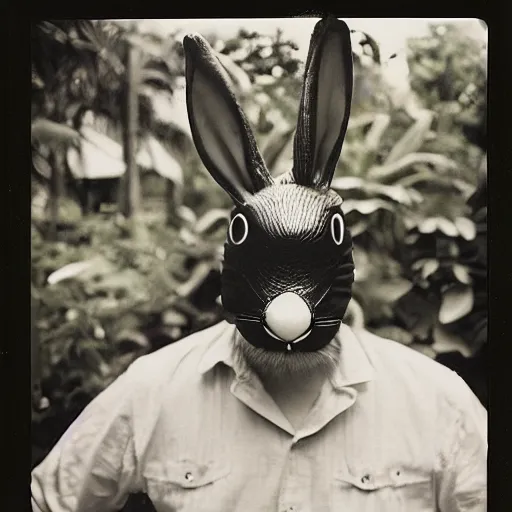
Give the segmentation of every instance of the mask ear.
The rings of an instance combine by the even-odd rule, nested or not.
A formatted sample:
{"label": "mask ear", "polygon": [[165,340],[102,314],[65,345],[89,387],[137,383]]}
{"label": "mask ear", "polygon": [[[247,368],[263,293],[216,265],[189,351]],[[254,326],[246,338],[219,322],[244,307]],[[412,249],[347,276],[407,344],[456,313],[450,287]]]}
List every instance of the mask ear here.
{"label": "mask ear", "polygon": [[188,114],[192,134],[198,153],[205,166],[212,176],[232,198],[236,202],[242,204],[246,202],[248,196],[272,184],[272,178],[266,167],[260,154],[250,127],[228,84],[226,75],[208,43],[200,35],[186,35],[183,42],[186,66],[186,95]]}
{"label": "mask ear", "polygon": [[349,29],[345,23],[334,18],[325,18],[317,23],[311,39],[307,61],[299,113],[298,125],[294,141],[294,166],[293,173],[297,184],[318,188],[326,188],[330,185],[341,150],[349,119],[352,95],[353,81],[352,51]]}

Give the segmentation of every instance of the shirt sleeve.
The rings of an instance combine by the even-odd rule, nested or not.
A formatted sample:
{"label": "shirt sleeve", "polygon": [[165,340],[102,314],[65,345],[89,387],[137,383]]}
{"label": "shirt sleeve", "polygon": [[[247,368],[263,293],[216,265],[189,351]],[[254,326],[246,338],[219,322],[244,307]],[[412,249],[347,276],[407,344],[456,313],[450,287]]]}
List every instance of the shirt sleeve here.
{"label": "shirt sleeve", "polygon": [[130,394],[134,384],[130,374],[134,364],[93,400],[68,429],[45,459],[31,473],[32,512],[74,512],[99,511],[104,512],[120,510],[125,503],[130,493],[136,491],[136,462],[132,430]]}
{"label": "shirt sleeve", "polygon": [[439,471],[437,477],[437,492],[438,504],[440,512],[486,512],[487,505],[487,412],[470,388],[458,375],[454,374],[456,378],[453,387],[455,391],[444,412],[445,418],[438,423],[444,427],[440,434],[442,441],[442,449],[440,455]]}

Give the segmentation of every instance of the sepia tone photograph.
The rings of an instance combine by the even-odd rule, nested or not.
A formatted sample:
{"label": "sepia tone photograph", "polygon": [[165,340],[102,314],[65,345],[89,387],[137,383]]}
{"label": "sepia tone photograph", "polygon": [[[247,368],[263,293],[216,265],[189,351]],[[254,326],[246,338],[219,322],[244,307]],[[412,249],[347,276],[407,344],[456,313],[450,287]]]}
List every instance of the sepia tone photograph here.
{"label": "sepia tone photograph", "polygon": [[31,24],[31,61],[31,507],[33,512],[363,512],[487,512],[488,319],[487,262],[487,24],[477,18],[335,18],[324,18],[41,20]]}

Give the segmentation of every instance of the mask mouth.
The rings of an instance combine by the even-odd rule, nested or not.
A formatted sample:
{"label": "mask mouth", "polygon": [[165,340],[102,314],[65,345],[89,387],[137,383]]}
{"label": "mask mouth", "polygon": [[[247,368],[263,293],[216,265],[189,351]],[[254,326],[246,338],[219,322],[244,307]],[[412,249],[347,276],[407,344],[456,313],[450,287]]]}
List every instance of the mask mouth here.
{"label": "mask mouth", "polygon": [[308,303],[299,295],[293,292],[284,292],[273,298],[267,305],[262,315],[263,325],[265,330],[269,335],[282,342],[287,343],[295,343],[306,337],[311,330],[313,317],[313,313]]}
{"label": "mask mouth", "polygon": [[312,332],[314,328],[326,328],[338,326],[341,322],[341,318],[335,317],[319,317],[315,318],[314,312],[307,302],[299,295],[293,292],[283,292],[267,303],[267,305],[262,313],[258,316],[249,314],[240,314],[236,316],[237,321],[241,322],[256,323],[260,325],[268,336],[287,346],[287,350],[292,350],[292,346],[306,339]]}
{"label": "mask mouth", "polygon": [[305,339],[312,331],[312,327],[308,328],[305,333],[301,335],[297,338],[292,340],[286,340],[273,333],[267,326],[264,321],[262,323],[263,327],[267,334],[274,338],[275,339],[283,343],[292,343],[294,344],[299,342]]}

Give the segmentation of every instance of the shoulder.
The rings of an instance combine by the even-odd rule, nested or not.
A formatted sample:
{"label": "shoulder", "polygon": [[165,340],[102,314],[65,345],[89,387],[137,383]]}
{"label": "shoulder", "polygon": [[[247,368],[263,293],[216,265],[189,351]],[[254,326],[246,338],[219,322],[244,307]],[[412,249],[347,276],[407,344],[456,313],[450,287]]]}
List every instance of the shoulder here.
{"label": "shoulder", "polygon": [[192,334],[172,344],[162,348],[150,354],[138,358],[130,367],[127,372],[131,381],[136,382],[142,386],[151,384],[152,386],[165,383],[178,374],[184,373],[191,374],[198,366],[206,350],[220,337],[226,333],[230,326],[227,322],[223,321],[210,327]]}
{"label": "shoulder", "polygon": [[392,340],[382,338],[365,330],[353,330],[367,355],[375,370],[378,381],[391,383],[396,389],[415,396],[419,401],[423,397],[429,402],[434,399],[438,407],[460,413],[475,408],[482,407],[473,392],[462,378],[455,372],[425,355],[413,349]]}
{"label": "shoulder", "polygon": [[451,370],[423,354],[407,346],[392,340],[378,336],[364,329],[354,329],[354,333],[357,337],[370,360],[377,372],[389,371],[404,378],[413,374],[419,379],[441,379],[441,383],[447,380],[452,380],[456,374]]}

